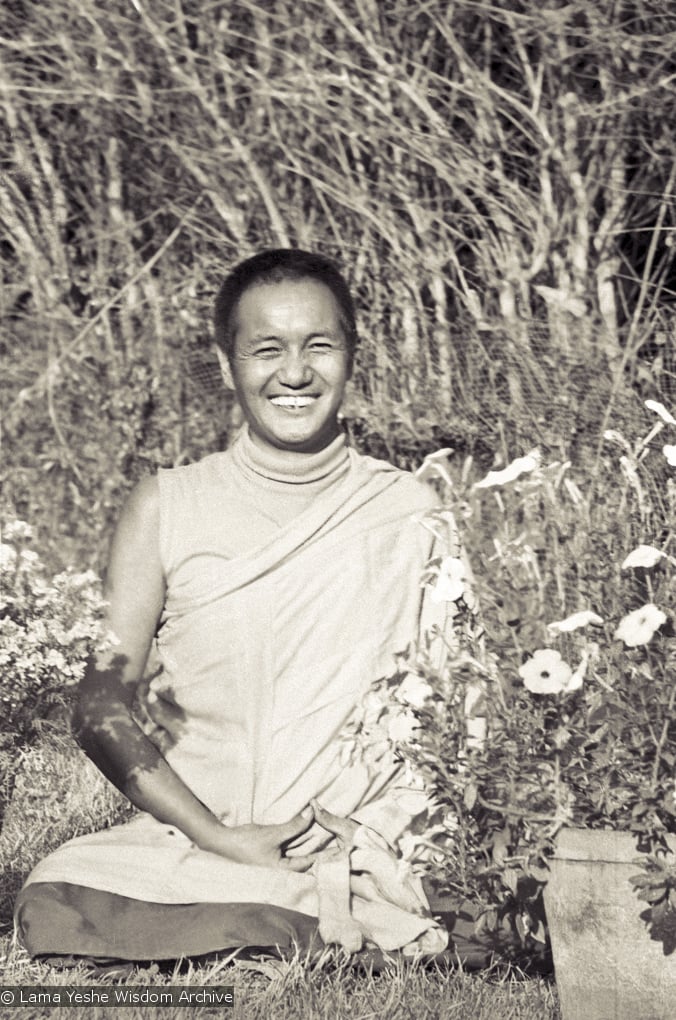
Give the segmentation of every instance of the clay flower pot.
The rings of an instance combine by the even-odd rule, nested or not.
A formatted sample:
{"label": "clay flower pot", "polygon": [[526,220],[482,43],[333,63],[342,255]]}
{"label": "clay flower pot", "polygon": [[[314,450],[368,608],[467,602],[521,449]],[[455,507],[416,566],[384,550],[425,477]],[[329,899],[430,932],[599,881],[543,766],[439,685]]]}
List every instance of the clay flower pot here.
{"label": "clay flower pot", "polygon": [[[544,892],[545,909],[550,933],[557,986],[564,1020],[672,1020],[676,1011],[676,962],[675,939],[660,940],[650,931],[646,915],[648,903],[638,897],[628,879],[641,873],[635,837],[625,832],[566,829],[559,834],[555,856],[551,863],[551,875]],[[676,837],[669,837],[670,848],[676,852]]]}

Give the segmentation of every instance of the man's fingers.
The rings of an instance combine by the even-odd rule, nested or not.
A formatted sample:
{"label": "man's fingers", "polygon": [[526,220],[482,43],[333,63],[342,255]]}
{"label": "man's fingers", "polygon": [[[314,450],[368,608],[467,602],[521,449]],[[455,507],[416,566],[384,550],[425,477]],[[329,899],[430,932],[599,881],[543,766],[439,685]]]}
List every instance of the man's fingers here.
{"label": "man's fingers", "polygon": [[306,872],[312,867],[317,855],[312,854],[298,857],[283,857],[281,863],[287,869],[296,872]]}
{"label": "man's fingers", "polygon": [[351,844],[355,832],[358,827],[354,821],[334,814],[321,807],[321,806],[314,798],[311,803],[317,822],[324,828],[335,835],[347,844]]}
{"label": "man's fingers", "polygon": [[314,812],[312,807],[308,806],[287,822],[275,826],[279,839],[280,845],[288,842],[295,837],[307,831],[314,822]]}

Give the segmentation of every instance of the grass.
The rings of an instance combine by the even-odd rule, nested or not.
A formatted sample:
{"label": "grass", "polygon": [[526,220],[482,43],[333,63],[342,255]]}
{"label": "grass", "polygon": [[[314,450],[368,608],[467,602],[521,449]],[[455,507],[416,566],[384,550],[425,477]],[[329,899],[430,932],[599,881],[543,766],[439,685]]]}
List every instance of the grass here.
{"label": "grass", "polygon": [[[541,978],[526,979],[518,973],[495,969],[474,973],[416,965],[397,960],[377,975],[357,968],[337,952],[329,949],[313,956],[298,955],[285,961],[244,960],[231,953],[202,964],[184,960],[171,967],[138,967],[124,982],[126,986],[184,986],[233,985],[236,1005],[229,1016],[246,1020],[263,1017],[279,1020],[334,1020],[385,1017],[391,1020],[446,1018],[481,1020],[556,1020],[560,1017],[554,983]],[[37,744],[22,754],[13,797],[0,838],[0,986],[81,985],[111,987],[112,977],[92,977],[83,964],[66,972],[32,960],[12,936],[12,903],[27,873],[40,858],[71,836],[99,828],[123,817],[128,810],[124,801],[79,751],[64,728],[58,724],[45,729]],[[1,1016],[30,1020],[46,1016],[57,1020],[98,1019],[118,1014],[118,1008],[103,1006],[48,1006],[38,1004],[4,1009]],[[163,1020],[189,1016],[193,1020],[223,1014],[222,1007],[160,1007]],[[157,1006],[125,1006],[123,1017],[127,1020],[158,1016]]]}

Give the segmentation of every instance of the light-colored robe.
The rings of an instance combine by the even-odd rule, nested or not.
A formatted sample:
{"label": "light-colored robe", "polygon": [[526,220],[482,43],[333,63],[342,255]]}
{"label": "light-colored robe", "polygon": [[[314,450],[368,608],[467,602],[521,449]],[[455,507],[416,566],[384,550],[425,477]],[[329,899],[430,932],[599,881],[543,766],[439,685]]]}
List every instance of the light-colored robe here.
{"label": "light-colored robe", "polygon": [[[230,450],[189,466],[160,473],[161,553],[167,581],[167,598],[156,645],[161,670],[149,683],[154,697],[160,699],[164,724],[162,751],[172,768],[225,825],[285,823],[315,797],[327,810],[362,823],[353,847],[341,853],[329,845],[324,863],[305,873],[235,863],[195,847],[183,834],[145,814],[105,831],[73,839],[36,866],[27,882],[69,882],[155,903],[255,902],[289,908],[320,919],[320,932],[354,949],[362,939],[385,950],[403,947],[431,952],[442,950],[447,938],[430,916],[421,885],[389,849],[411,820],[411,797],[395,759],[381,763],[376,775],[363,763],[345,763],[341,732],[373,680],[395,672],[395,657],[418,637],[423,611],[422,571],[431,554],[433,538],[419,520],[436,502],[432,491],[407,473],[334,443],[332,450],[289,473],[259,452],[245,430]],[[326,846],[327,833],[316,824],[288,852],[306,854]],[[352,888],[339,889],[351,865]],[[347,916],[332,920],[332,909]]]}

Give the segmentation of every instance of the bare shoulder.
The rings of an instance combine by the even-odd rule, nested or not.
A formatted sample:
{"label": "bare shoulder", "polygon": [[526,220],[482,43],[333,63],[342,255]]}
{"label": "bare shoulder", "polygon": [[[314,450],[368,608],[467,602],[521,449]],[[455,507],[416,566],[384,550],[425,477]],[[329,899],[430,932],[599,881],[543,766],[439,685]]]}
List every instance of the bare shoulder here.
{"label": "bare shoulder", "polygon": [[159,521],[159,484],[157,475],[151,475],[140,480],[133,488],[123,509],[122,517],[129,516],[139,522],[143,521],[154,522]]}
{"label": "bare shoulder", "polygon": [[110,586],[128,588],[133,586],[144,591],[147,597],[149,588],[157,600],[163,586],[163,574],[160,561],[159,546],[159,487],[157,478],[153,476],[142,480],[134,487],[124,506],[112,541],[107,579]]}

